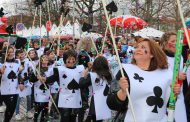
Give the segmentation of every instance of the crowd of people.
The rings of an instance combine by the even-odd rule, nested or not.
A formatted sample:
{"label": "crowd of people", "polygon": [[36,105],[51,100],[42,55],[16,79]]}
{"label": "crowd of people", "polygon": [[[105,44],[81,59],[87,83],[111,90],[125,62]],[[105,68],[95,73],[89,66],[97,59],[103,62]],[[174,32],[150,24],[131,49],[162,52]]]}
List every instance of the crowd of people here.
{"label": "crowd of people", "polygon": [[[7,41],[1,42],[1,53],[0,73],[1,77],[0,88],[0,112],[4,112],[3,122],[10,122],[14,114],[15,120],[22,120],[23,118],[20,113],[19,107],[21,103],[21,98],[26,98],[27,104],[26,110],[27,112],[25,117],[34,121],[46,122],[55,119],[61,122],[102,122],[106,120],[110,120],[114,122],[134,122],[134,117],[131,112],[134,111],[136,122],[167,122],[167,111],[170,94],[172,90],[176,97],[176,103],[174,115],[175,122],[190,122],[190,89],[189,85],[190,77],[190,67],[184,73],[183,68],[188,56],[189,49],[184,47],[181,57],[180,69],[173,90],[171,86],[173,75],[176,47],[177,34],[174,32],[166,32],[159,41],[152,39],[136,37],[130,34],[124,35],[120,38],[116,38],[117,50],[119,54],[119,58],[116,57],[112,40],[108,35],[103,42],[104,38],[95,40],[95,49],[90,37],[84,37],[79,40],[77,39],[67,42],[62,39],[59,45],[56,40],[47,39],[37,40],[30,40],[29,48],[20,49],[16,49],[15,46]],[[118,58],[122,62],[122,66],[124,73],[124,77],[122,77],[118,62]],[[126,89],[128,89],[132,102],[133,110],[130,105]],[[187,48],[187,43],[182,46]],[[98,52],[96,52],[96,47]]]}

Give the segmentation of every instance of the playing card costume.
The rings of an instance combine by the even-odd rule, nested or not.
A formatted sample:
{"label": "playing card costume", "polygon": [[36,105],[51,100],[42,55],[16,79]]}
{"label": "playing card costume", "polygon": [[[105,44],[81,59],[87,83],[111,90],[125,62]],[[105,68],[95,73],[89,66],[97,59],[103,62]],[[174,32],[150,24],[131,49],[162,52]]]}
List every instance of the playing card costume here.
{"label": "playing card costume", "polygon": [[29,82],[29,75],[28,77],[29,70],[32,70],[31,72],[33,72],[32,67],[31,69],[31,64],[29,60],[30,59],[25,58],[22,62],[21,60],[21,66],[22,64],[24,68],[21,73],[21,77],[25,86],[24,90],[22,91],[19,90],[19,97],[25,97],[29,95],[31,95],[31,88],[33,84]]}
{"label": "playing card costume", "polygon": [[14,93],[18,94],[18,88],[17,90],[18,81],[18,77],[20,64],[18,60],[13,59],[9,61],[4,63],[5,69],[6,69],[4,73],[5,74],[2,74],[1,90],[1,94],[3,95],[12,94],[16,94]]}
{"label": "playing card costume", "polygon": [[28,113],[31,109],[31,97],[33,82],[32,84],[29,80],[29,72],[33,72],[31,66],[31,61],[30,63],[29,59],[25,58],[22,62],[21,60],[21,64],[23,67],[24,68],[21,73],[21,77],[24,85],[24,89],[22,90],[23,91],[19,90],[19,97],[17,101],[16,111],[16,115],[19,115],[20,111],[20,102],[22,97],[25,97],[27,100],[27,111]]}
{"label": "playing card costume", "polygon": [[[55,82],[51,84],[50,87],[50,92],[54,94],[57,94],[59,90],[59,86],[57,82]],[[48,68],[51,69],[53,69],[55,66],[57,62],[55,64],[55,61],[51,61],[49,60]]]}
{"label": "playing card costume", "polygon": [[[81,88],[93,86],[90,89],[92,97],[91,96],[91,101],[88,116],[95,116],[95,120],[103,120],[111,118],[111,111],[108,107],[106,103],[107,96],[109,91],[109,86],[106,80],[101,78],[94,72],[90,72],[87,77],[86,80],[84,77],[80,79],[80,84],[79,84]],[[88,120],[88,117],[87,118]]]}
{"label": "playing card costume", "polygon": [[[34,83],[34,92],[35,104],[35,108],[34,121],[37,122],[37,119],[41,111],[42,113],[40,122],[41,121],[45,121],[48,111],[48,106],[50,98],[50,90],[48,85],[46,85],[47,87],[47,89],[43,83],[42,85],[42,82],[38,80],[36,76],[33,74],[31,74],[30,79],[30,81]],[[42,67],[40,68],[41,76],[46,77],[50,77],[48,76],[52,75],[50,71],[52,70],[47,68],[49,67]]]}
{"label": "playing card costume", "polygon": [[[84,69],[84,67],[83,65],[79,65],[71,68],[68,68],[64,66],[59,66],[56,68],[54,68],[53,75],[49,77],[46,79],[46,83],[51,83],[55,81],[57,81],[60,87],[59,88],[58,105],[59,109],[60,107],[61,117],[61,122],[66,122],[64,121],[71,120],[75,120],[75,114],[73,117],[72,114],[74,110],[82,107],[81,93],[79,87],[79,80],[81,76]],[[71,116],[72,116],[70,119],[67,119]]]}
{"label": "playing card costume", "polygon": [[[153,71],[148,71],[140,69],[140,68],[135,65],[131,64],[127,64],[123,65],[123,66],[125,73],[126,71],[125,76],[126,76],[129,83],[129,90],[134,110],[136,117],[137,122],[165,122],[167,121],[167,117],[166,113],[167,105],[170,93],[170,85],[172,80],[172,76],[170,70],[165,69],[163,70],[157,69]],[[134,122],[133,117],[131,112],[131,108],[129,107],[128,100],[123,101],[119,100],[119,99],[116,94],[110,94],[108,97],[107,101],[108,105],[111,109],[120,111],[124,109],[128,109],[127,110],[124,120],[126,122]],[[121,76],[119,72],[116,77],[118,81],[119,80]],[[124,106],[128,106],[127,108]]]}
{"label": "playing card costume", "polygon": [[23,83],[22,82],[20,76],[19,68],[21,65],[18,60],[12,59],[7,59],[5,63],[4,64],[5,69],[3,75],[2,73],[1,86],[1,98],[4,103],[5,103],[6,107],[6,111],[4,117],[5,115],[4,121],[7,122],[11,119],[13,115],[15,110],[18,97],[18,85]]}
{"label": "playing card costume", "polygon": [[[82,103],[80,93],[79,84],[79,80],[81,76],[81,74],[84,69],[84,68],[81,64],[79,67],[78,65],[75,69],[71,69],[64,67],[58,67],[60,82],[60,91],[59,96],[58,107],[63,108],[80,108],[82,107]],[[73,75],[74,74],[76,75]]]}

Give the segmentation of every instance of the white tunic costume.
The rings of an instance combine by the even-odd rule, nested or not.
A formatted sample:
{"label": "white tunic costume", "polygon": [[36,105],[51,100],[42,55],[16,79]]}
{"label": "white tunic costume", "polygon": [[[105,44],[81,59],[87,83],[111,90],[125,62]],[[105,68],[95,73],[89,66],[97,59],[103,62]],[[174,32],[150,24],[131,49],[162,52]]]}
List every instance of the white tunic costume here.
{"label": "white tunic costume", "polygon": [[[94,99],[94,103],[96,116],[96,120],[103,120],[111,118],[111,111],[108,107],[106,101],[109,90],[109,86],[106,80],[100,79],[96,73],[90,73],[91,80],[93,92]],[[100,83],[96,83],[96,80],[100,81],[98,82]]]}
{"label": "white tunic costume", "polygon": [[[19,97],[25,97],[29,95],[31,95],[31,88],[33,84],[28,81],[30,80],[26,80],[25,82],[24,80],[24,85],[25,87],[23,91],[20,91],[19,89]],[[27,59],[24,59],[23,64],[24,62],[24,68],[22,72],[21,71],[21,76],[22,78],[27,77],[28,77],[28,70],[30,66],[30,62],[29,59],[25,58]],[[22,62],[21,63],[22,65]]]}
{"label": "white tunic costume", "polygon": [[5,69],[4,73],[2,74],[1,87],[1,95],[9,95],[18,94],[18,81],[19,67],[21,66],[18,60],[13,61],[15,62],[6,62],[4,63]]}
{"label": "white tunic costume", "polygon": [[[59,91],[59,86],[56,80],[51,86],[50,84],[50,92],[53,93],[58,93]],[[48,67],[53,69],[55,66],[55,64],[51,64],[53,65],[49,65]]]}
{"label": "white tunic costume", "polygon": [[[167,122],[167,114],[166,116],[167,105],[170,93],[170,86],[172,78],[171,73],[168,69],[162,70],[156,69],[158,70],[152,71],[146,71],[142,70],[138,67],[136,65],[130,64],[124,64],[123,67],[125,70],[129,78],[130,89],[130,93],[131,99],[133,102],[133,106],[137,121],[138,122]],[[129,104],[128,105],[128,109],[125,118],[125,122],[134,122],[133,118]]]}
{"label": "white tunic costume", "polygon": [[[35,102],[49,102],[50,98],[50,89],[42,90],[40,88],[41,84],[42,85],[41,81],[36,81],[34,84],[34,94]],[[50,71],[52,70],[50,69],[49,69],[43,73],[45,74],[41,76],[45,77],[48,77],[52,75]]]}
{"label": "white tunic costume", "polygon": [[58,68],[60,84],[59,97],[58,103],[58,107],[63,108],[81,108],[82,106],[81,93],[79,87],[79,80],[82,75],[83,70],[84,72],[84,67],[83,65],[79,65],[75,67],[77,68],[72,69],[66,68],[68,67],[60,66]]}

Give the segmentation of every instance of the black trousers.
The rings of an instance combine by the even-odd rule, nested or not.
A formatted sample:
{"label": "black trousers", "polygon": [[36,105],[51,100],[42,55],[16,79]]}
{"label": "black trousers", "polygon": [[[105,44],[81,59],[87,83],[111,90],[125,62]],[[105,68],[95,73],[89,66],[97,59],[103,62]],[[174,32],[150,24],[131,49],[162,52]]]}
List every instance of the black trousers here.
{"label": "black trousers", "polygon": [[187,114],[187,118],[188,122],[190,122],[190,85],[187,93],[185,97],[186,110]]}
{"label": "black trousers", "polygon": [[101,120],[96,120],[96,116],[94,115],[92,116],[87,116],[87,120],[86,118],[85,122],[93,122],[91,121],[96,122],[104,122]]}
{"label": "black trousers", "polygon": [[41,113],[41,115],[40,122],[46,122],[46,119],[49,119],[47,118],[48,116],[48,104],[50,103],[46,102],[35,102],[35,108],[34,106],[35,111],[34,116],[34,122],[37,122],[39,114]]}
{"label": "black trousers", "polygon": [[61,115],[61,119],[60,122],[76,122],[76,116],[78,112],[78,109],[66,108],[60,108],[59,110]]}
{"label": "black trousers", "polygon": [[[57,117],[58,119],[59,115],[54,104],[52,102],[50,114],[51,116],[56,118]],[[54,101],[56,105],[57,107],[58,105],[58,94],[57,93],[53,93],[51,94]]]}
{"label": "black trousers", "polygon": [[3,103],[4,102],[6,106],[6,108],[4,116],[4,122],[10,122],[11,119],[13,115],[16,108],[17,101],[18,97],[18,94],[13,94],[15,95],[1,95],[1,99]]}
{"label": "black trousers", "polygon": [[2,98],[0,93],[0,106],[4,105],[3,104]]}

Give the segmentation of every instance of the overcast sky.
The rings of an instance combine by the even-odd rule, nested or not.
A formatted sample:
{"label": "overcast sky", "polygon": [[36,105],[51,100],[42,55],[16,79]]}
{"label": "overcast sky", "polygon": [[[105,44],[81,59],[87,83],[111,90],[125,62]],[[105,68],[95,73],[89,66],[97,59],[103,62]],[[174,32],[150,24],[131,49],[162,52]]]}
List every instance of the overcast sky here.
{"label": "overcast sky", "polygon": [[[26,0],[0,0],[0,7],[3,7],[4,8],[4,12],[9,14],[6,15],[9,16],[10,16],[16,14],[18,13],[15,13],[16,11],[16,5],[17,3],[17,7],[23,2]],[[113,1],[117,1],[116,3],[120,2],[119,3],[121,4],[117,7],[119,7],[119,11],[116,13],[114,13],[118,15],[125,14],[129,14],[129,12],[127,8],[128,8],[125,3],[121,1],[125,1],[125,2],[129,0],[115,0]],[[106,0],[110,2],[111,1],[113,0],[108,0]],[[125,6],[122,6],[123,5]]]}
{"label": "overcast sky", "polygon": [[0,0],[0,7],[2,7],[2,5],[5,0]]}

